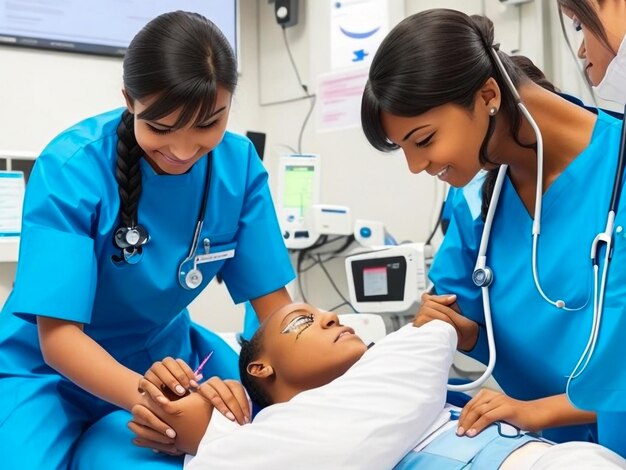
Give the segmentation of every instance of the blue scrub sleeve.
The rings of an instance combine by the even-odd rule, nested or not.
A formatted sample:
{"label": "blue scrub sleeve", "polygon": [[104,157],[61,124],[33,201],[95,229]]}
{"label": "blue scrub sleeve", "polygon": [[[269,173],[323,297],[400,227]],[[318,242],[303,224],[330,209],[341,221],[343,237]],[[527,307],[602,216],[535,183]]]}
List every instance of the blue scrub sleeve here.
{"label": "blue scrub sleeve", "polygon": [[456,191],[454,195],[452,215],[448,229],[429,272],[429,277],[434,284],[436,293],[440,295],[457,294],[457,301],[463,315],[477,322],[480,328],[478,340],[474,348],[466,353],[472,357],[484,363],[488,362],[488,350],[481,293],[480,289],[473,284],[472,277],[483,224],[479,214],[476,219],[472,214],[462,191]]}
{"label": "blue scrub sleeve", "polygon": [[27,186],[23,214],[23,222],[18,265],[14,289],[4,310],[34,322],[37,315],[84,323],[90,321],[95,292],[97,273],[92,233],[100,200],[99,189],[103,184],[97,180],[101,173],[82,149],[71,157],[63,156],[63,145],[59,144],[46,150],[37,160]]}
{"label": "blue scrub sleeve", "polygon": [[248,177],[246,187],[246,193],[237,234],[237,244],[235,256],[227,261],[222,268],[221,272],[233,301],[237,303],[263,296],[281,288],[294,279],[295,275],[280,230],[274,206],[269,189],[266,172],[250,143],[249,150]]}

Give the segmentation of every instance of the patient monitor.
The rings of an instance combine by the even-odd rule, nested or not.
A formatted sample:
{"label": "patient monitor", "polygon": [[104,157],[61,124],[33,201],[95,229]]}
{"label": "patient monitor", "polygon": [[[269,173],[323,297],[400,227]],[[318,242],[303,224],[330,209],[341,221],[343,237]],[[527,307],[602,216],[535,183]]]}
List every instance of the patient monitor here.
{"label": "patient monitor", "polygon": [[310,221],[312,206],[320,202],[320,159],[318,155],[291,154],[282,156],[279,161],[277,211],[286,247],[290,249],[301,249],[309,247],[314,244],[318,237],[313,226],[306,222]]}
{"label": "patient monitor", "polygon": [[379,313],[400,312],[405,311],[410,308],[413,303],[419,301],[421,294],[428,289],[427,271],[432,259],[432,251],[430,246],[423,243],[412,243],[396,246],[386,246],[376,250],[347,257],[345,263],[351,304],[359,312]]}

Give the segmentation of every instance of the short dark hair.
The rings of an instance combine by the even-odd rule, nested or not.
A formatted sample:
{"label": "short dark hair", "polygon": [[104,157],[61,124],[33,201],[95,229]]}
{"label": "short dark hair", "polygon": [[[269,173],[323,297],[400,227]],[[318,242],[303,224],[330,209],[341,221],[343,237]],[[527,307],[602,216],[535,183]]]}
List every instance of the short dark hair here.
{"label": "short dark hair", "polygon": [[269,396],[260,383],[259,379],[248,373],[248,368],[249,364],[257,360],[262,352],[263,348],[262,344],[263,340],[264,328],[261,326],[255,333],[249,341],[244,339],[242,341],[239,359],[239,365],[240,379],[242,384],[247,391],[252,402],[259,408],[264,408],[273,404],[273,400]]}

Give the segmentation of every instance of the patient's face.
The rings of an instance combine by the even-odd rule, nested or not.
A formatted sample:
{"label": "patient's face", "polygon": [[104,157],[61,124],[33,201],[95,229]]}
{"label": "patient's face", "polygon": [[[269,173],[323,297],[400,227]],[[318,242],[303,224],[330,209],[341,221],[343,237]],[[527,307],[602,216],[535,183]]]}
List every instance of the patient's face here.
{"label": "patient's face", "polygon": [[341,325],[336,314],[331,312],[323,312],[308,304],[290,304],[277,311],[267,320],[263,337],[263,350],[278,377],[293,387],[306,390],[324,385],[345,373],[366,351],[367,347],[351,328]]}

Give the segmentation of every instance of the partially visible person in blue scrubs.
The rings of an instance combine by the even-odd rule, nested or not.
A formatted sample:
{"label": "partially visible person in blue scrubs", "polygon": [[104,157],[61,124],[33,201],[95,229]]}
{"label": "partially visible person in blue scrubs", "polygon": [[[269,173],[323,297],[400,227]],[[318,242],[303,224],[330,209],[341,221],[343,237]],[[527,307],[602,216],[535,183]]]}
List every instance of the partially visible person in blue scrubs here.
{"label": "partially visible person in blue scrubs", "polygon": [[[196,13],[172,12],[153,19],[133,39],[124,58],[124,94],[128,107],[88,118],[55,137],[36,161],[26,192],[19,260],[14,288],[0,316],[0,451],[3,469],[68,469],[82,435],[90,426],[120,408],[127,410],[146,399],[138,389],[140,377],[156,361],[178,357],[194,368],[212,351],[202,375],[238,379],[237,356],[221,338],[191,321],[187,307],[219,271],[235,303],[250,300],[260,320],[292,300],[284,287],[295,277],[280,233],[267,182],[267,175],[249,139],[225,131],[237,80],[236,59],[227,41],[215,25]],[[179,278],[179,265],[190,253],[207,183],[209,191],[196,255],[204,255],[199,286],[189,289]],[[188,368],[182,368],[178,383],[172,385],[174,396],[183,396],[200,380]],[[110,455],[112,467],[123,468],[126,448],[117,448]],[[167,460],[172,457],[145,451],[148,457]],[[175,442],[171,433],[159,438]]]}
{"label": "partially visible person in blue scrubs", "polygon": [[583,37],[578,52],[578,57],[584,61],[584,72],[587,80],[591,84],[596,95],[602,99],[624,105],[626,104],[626,0],[557,0],[560,9],[561,19],[565,16],[570,20],[574,30],[581,32]]}
{"label": "partially visible person in blue scrubs", "polygon": [[[626,206],[619,204],[615,225],[621,229],[615,236],[614,260],[609,271],[605,308],[600,327],[598,343],[589,363],[581,375],[571,382],[568,395],[573,404],[581,408],[595,410],[598,415],[598,433],[602,444],[626,457],[626,440],[623,436],[623,427],[626,420],[626,369],[623,363],[623,345],[622,334],[612,334],[612,332],[626,332],[626,269],[618,262],[623,259],[624,243],[624,233],[622,229],[626,223]],[[584,72],[596,95],[603,99],[626,106],[626,0],[558,0],[563,18],[582,34],[582,41],[577,54],[584,62]]]}
{"label": "partially visible person in blue scrubs", "polygon": [[[372,63],[362,103],[362,125],[370,144],[382,151],[403,150],[412,173],[426,172],[458,188],[467,185],[481,169],[491,170],[504,163],[509,165],[493,226],[487,255],[496,279],[490,289],[497,357],[494,375],[504,393],[483,390],[465,406],[459,421],[458,434],[474,436],[495,420],[504,420],[526,430],[543,431],[544,436],[554,441],[595,440],[595,412],[576,409],[565,396],[567,378],[573,370],[587,342],[591,325],[593,284],[589,255],[591,242],[604,227],[618,154],[621,122],[599,110],[596,115],[533,83],[494,42],[493,26],[488,19],[451,10],[436,9],[419,13],[404,20],[385,38]],[[488,357],[481,290],[471,282],[483,226],[484,208],[489,205],[492,187],[484,187],[481,195],[485,203],[469,205],[461,191],[455,195],[450,226],[430,272],[437,295],[426,295],[417,321],[426,322],[438,317],[456,326],[459,336],[459,349],[486,364]],[[562,299],[576,311],[565,311],[545,302],[534,285],[531,263],[532,221],[536,187],[536,135],[520,112],[492,54],[500,57],[521,97],[542,132],[544,147],[542,230],[538,250],[539,278],[549,298]],[[626,260],[614,255],[614,267]],[[625,239],[615,241],[618,253]],[[622,335],[609,328],[605,335]]]}

